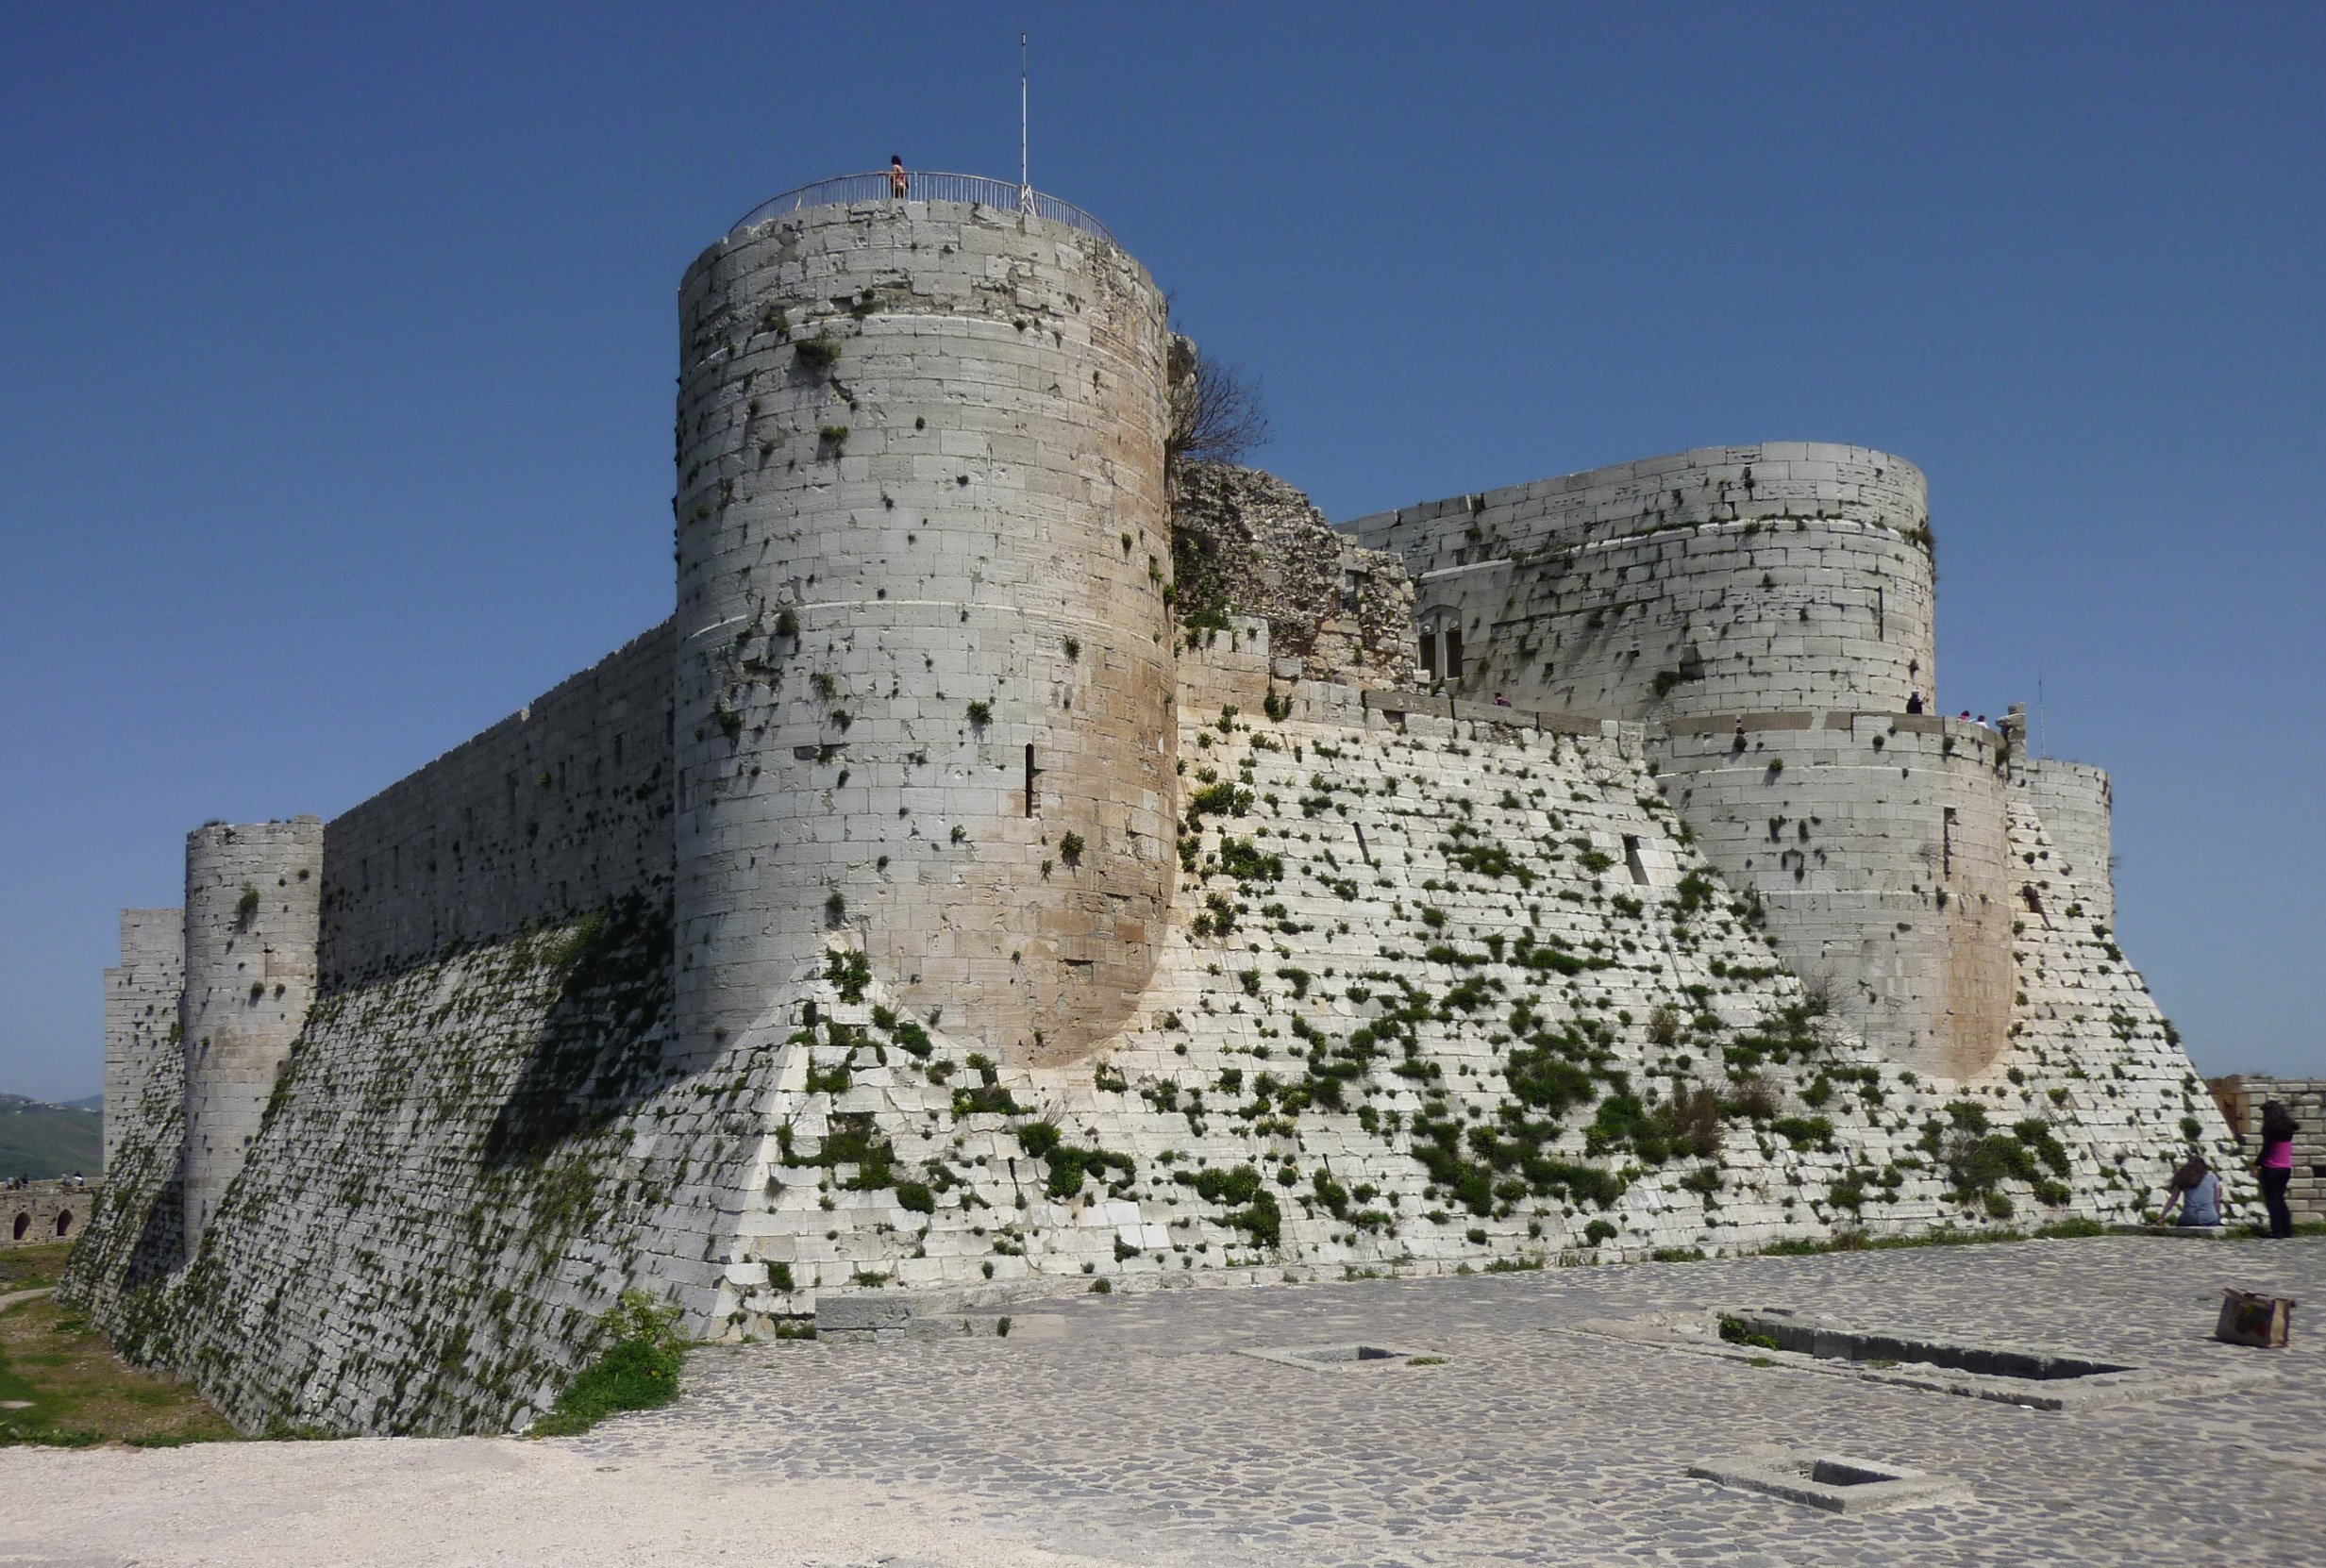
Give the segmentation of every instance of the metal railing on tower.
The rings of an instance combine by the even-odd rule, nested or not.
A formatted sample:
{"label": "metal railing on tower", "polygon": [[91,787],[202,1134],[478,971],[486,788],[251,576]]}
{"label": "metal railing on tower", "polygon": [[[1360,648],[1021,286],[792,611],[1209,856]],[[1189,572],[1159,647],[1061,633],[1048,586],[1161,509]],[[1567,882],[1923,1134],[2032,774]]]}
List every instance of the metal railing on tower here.
{"label": "metal railing on tower", "polygon": [[1057,198],[1011,182],[973,175],[921,171],[908,172],[906,193],[900,198],[893,193],[888,170],[835,176],[795,188],[762,202],[745,214],[728,231],[733,234],[785,213],[814,207],[927,202],[968,203],[1008,212],[1031,211],[1035,216],[1065,225],[1112,243],[1119,243],[1104,225],[1082,209]]}

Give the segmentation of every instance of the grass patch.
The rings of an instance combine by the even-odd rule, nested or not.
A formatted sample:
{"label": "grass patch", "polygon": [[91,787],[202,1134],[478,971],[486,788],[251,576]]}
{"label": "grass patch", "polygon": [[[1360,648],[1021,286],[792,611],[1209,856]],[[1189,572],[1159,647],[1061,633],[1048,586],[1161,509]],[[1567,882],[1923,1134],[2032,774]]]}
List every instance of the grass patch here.
{"label": "grass patch", "polygon": [[677,1398],[685,1345],[676,1332],[677,1310],[656,1304],[642,1292],[626,1292],[603,1321],[611,1343],[598,1360],[581,1372],[561,1393],[551,1410],[531,1425],[529,1437],[576,1436],[615,1413],[663,1407]]}
{"label": "grass patch", "polygon": [[0,1295],[25,1289],[53,1286],[60,1281],[74,1243],[68,1241],[40,1246],[21,1247],[0,1250]]}
{"label": "grass patch", "polygon": [[[238,1438],[235,1429],[191,1386],[127,1366],[116,1357],[109,1343],[75,1311],[46,1296],[0,1311],[0,1445],[88,1446],[120,1442],[133,1446],[165,1446]],[[8,1252],[0,1290],[21,1290],[48,1283],[61,1268],[69,1244]]]}

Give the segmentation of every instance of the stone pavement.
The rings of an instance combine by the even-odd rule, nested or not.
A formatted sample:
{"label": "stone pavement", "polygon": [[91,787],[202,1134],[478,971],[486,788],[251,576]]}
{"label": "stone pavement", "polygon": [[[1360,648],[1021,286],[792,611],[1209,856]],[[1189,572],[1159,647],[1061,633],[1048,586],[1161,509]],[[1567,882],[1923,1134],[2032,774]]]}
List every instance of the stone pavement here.
{"label": "stone pavement", "polygon": [[[254,1444],[162,1454],[0,1453],[0,1563],[649,1561],[1413,1565],[1484,1562],[1792,1564],[2308,1561],[2326,1525],[2326,1387],[2315,1309],[2297,1309],[2292,1349],[2234,1352],[2208,1340],[2224,1284],[2326,1302],[2326,1241],[2214,1243],[2114,1238],[1314,1286],[1230,1287],[1025,1303],[1006,1339],[733,1345],[696,1352],[682,1401],[570,1440]],[[1786,1308],[1960,1343],[2028,1343],[2162,1370],[2264,1369],[2258,1386],[2053,1412],[1581,1335],[1577,1324],[1684,1308]],[[1689,1465],[1768,1443],[1838,1452],[1959,1481],[1969,1500],[1842,1516],[1689,1477]],[[305,1556],[276,1555],[279,1521],[259,1527],[269,1489],[336,1469],[334,1506],[367,1522]],[[1233,1352],[1353,1342],[1396,1346],[1443,1362],[1384,1359],[1311,1371]]]}

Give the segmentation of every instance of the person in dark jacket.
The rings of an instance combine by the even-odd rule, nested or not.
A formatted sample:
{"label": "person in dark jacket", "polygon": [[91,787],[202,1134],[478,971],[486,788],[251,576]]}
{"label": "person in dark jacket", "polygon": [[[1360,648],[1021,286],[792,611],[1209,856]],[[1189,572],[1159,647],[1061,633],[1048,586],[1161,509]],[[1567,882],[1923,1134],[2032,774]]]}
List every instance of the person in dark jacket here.
{"label": "person in dark jacket", "polygon": [[2292,1142],[2299,1125],[2282,1103],[2271,1099],[2264,1104],[2261,1124],[2261,1150],[2257,1162],[2257,1174],[2268,1213],[2271,1238],[2282,1239],[2293,1236],[2293,1222],[2285,1195],[2292,1173]]}

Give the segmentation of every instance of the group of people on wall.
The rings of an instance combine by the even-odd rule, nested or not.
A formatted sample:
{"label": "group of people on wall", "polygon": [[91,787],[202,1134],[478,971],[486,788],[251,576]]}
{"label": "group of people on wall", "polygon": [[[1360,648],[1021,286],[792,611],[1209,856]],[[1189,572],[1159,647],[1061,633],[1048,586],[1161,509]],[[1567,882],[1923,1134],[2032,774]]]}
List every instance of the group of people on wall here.
{"label": "group of people on wall", "polygon": [[[2280,1240],[2295,1233],[2287,1193],[2293,1169],[2292,1145],[2300,1125],[2281,1101],[2271,1100],[2263,1105],[2256,1174],[2267,1213],[2269,1236]],[[2158,1221],[2187,1226],[2217,1226],[2225,1223],[2227,1206],[2220,1178],[2201,1154],[2193,1154],[2172,1176]]]}

